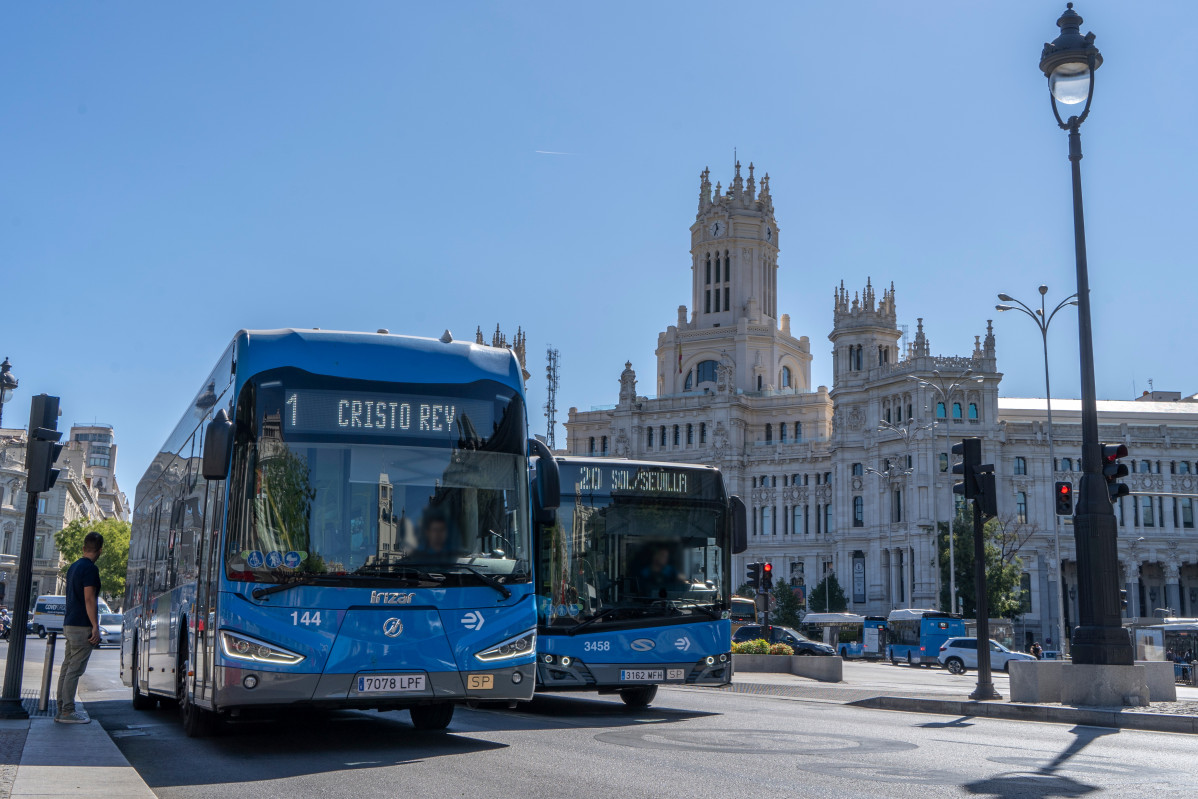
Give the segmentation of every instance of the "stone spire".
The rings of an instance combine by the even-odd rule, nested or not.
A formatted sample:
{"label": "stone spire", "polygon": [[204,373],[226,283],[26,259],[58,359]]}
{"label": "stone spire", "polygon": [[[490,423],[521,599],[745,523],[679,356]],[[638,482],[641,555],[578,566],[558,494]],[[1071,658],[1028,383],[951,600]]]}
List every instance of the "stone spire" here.
{"label": "stone spire", "polygon": [[984,357],[992,359],[996,357],[996,342],[992,325],[992,320],[987,320],[987,332],[984,340],[983,351]]}
{"label": "stone spire", "polygon": [[735,170],[734,179],[732,185],[732,194],[735,204],[739,205],[743,205],[743,189],[744,185],[741,173],[741,165],[738,159],[735,163]]}
{"label": "stone spire", "polygon": [[711,185],[709,179],[710,170],[706,166],[700,176],[701,178],[698,208],[700,214],[711,205]]}
{"label": "stone spire", "polygon": [[752,162],[750,162],[749,169],[749,175],[747,183],[745,199],[746,204],[752,204],[756,197],[756,192],[754,176],[754,166]]}
{"label": "stone spire", "polygon": [[917,329],[913,344],[912,353],[913,357],[924,357],[930,355],[930,347],[929,342],[925,334],[923,323],[923,318],[917,318]]}
{"label": "stone spire", "polygon": [[636,375],[634,370],[632,369],[630,361],[626,361],[625,367],[620,376],[619,403],[622,405],[629,405],[636,400]]}

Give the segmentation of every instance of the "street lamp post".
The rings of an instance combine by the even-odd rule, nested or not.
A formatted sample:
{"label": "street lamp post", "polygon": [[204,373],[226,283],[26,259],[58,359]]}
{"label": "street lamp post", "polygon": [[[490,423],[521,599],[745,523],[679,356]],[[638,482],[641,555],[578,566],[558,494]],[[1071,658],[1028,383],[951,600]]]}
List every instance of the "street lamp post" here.
{"label": "street lamp post", "polygon": [[2,428],[3,407],[11,400],[14,391],[18,386],[19,381],[11,373],[11,364],[7,356],[0,365],[0,428]]}
{"label": "street lamp post", "polygon": [[[934,378],[929,380],[909,375],[921,388],[934,390],[945,407],[945,419],[946,453],[951,452],[951,431],[948,421],[950,413],[951,398],[972,375],[972,369],[967,368],[954,379],[944,375],[937,369],[932,371]],[[955,553],[953,519],[948,520],[950,575],[950,613],[956,613],[958,609],[955,575]],[[939,476],[938,454],[934,453],[937,463],[933,470],[932,499],[934,527],[938,541],[938,510],[936,492]],[[939,420],[933,407],[933,417],[938,424]],[[978,382],[982,382],[982,378],[975,378]]]}
{"label": "street lamp post", "polygon": [[[1128,633],[1120,626],[1120,603],[1118,590],[1117,525],[1103,473],[1098,427],[1090,296],[1085,239],[1080,166],[1082,156],[1079,129],[1090,111],[1096,70],[1102,65],[1102,56],[1094,45],[1094,33],[1080,34],[1082,20],[1069,3],[1057,22],[1061,35],[1044,46],[1039,66],[1048,80],[1052,110],[1060,128],[1068,132],[1069,159],[1071,163],[1079,332],[1082,420],[1082,474],[1074,520],[1078,574],[1078,626],[1072,638],[1073,663],[1103,665],[1133,665],[1133,653]],[[1080,113],[1062,120],[1057,103],[1074,106],[1085,103]]]}
{"label": "street lamp post", "polygon": [[[1006,294],[999,294],[998,298],[1003,303],[996,306],[999,311],[1017,310],[1029,316],[1036,324],[1042,335],[1046,391],[1047,431],[1049,450],[1050,474],[1055,477],[1056,464],[1052,416],[1047,339],[1049,324],[1059,310],[1070,305],[1077,306],[1076,293],[1058,303],[1052,312],[1047,312],[1045,299],[1048,289],[1047,285],[1040,285],[1039,290],[1041,298],[1041,309],[1034,310],[1024,303]],[[1064,609],[1064,600],[1062,592],[1061,577],[1060,520],[1056,513],[1052,515],[1054,543],[1053,572],[1056,584],[1057,622],[1057,645],[1063,653],[1065,644]]]}

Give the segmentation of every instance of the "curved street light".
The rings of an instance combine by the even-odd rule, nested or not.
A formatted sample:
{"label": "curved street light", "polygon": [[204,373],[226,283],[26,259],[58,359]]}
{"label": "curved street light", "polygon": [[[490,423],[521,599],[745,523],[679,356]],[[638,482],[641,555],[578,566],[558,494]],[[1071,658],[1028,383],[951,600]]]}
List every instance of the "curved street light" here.
{"label": "curved street light", "polygon": [[[1110,565],[1117,562],[1117,525],[1103,473],[1097,414],[1092,326],[1080,169],[1081,158],[1080,127],[1091,111],[1096,71],[1104,62],[1091,33],[1081,35],[1082,18],[1068,2],[1066,11],[1056,20],[1061,34],[1044,46],[1038,67],[1048,80],[1051,106],[1059,128],[1068,132],[1068,149],[1071,166],[1078,311],[1083,473],[1080,482],[1074,520],[1079,591],[1077,628],[1072,641],[1073,661],[1079,664],[1110,665],[1133,665],[1133,654],[1130,638],[1121,625],[1117,569]],[[1081,106],[1080,112],[1063,119],[1058,105]]]}
{"label": "curved street light", "polygon": [[[1051,404],[1051,395],[1047,340],[1049,325],[1057,313],[1065,307],[1077,305],[1076,294],[1071,295],[1060,302],[1051,312],[1047,312],[1046,303],[1047,285],[1041,284],[1038,289],[1041,299],[1041,307],[1035,310],[1021,301],[1003,293],[998,294],[998,298],[1003,304],[996,305],[996,310],[1003,312],[1011,310],[1021,311],[1035,322],[1042,335],[1046,392],[1047,424],[1047,433],[1049,448],[1050,474],[1055,478],[1056,464]],[[1053,519],[1054,552],[1053,565],[1054,577],[1057,585],[1056,600],[1058,608],[1057,619],[1057,647],[1063,652],[1065,643],[1064,602],[1061,585],[1061,566],[1060,523],[1059,518],[1054,512]]]}

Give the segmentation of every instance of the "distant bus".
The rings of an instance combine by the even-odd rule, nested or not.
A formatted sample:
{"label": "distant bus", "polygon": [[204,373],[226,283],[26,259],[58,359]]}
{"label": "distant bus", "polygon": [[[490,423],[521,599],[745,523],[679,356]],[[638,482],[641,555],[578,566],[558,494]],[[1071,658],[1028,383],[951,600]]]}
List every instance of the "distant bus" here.
{"label": "distant bus", "polygon": [[[1006,619],[989,619],[989,631],[991,639],[1014,651],[1020,651],[1015,647],[1014,628],[1012,622]],[[966,622],[967,635],[976,638],[977,621],[969,618]]]}
{"label": "distant bus", "polygon": [[745,550],[742,504],[726,494],[722,473],[713,467],[596,458],[558,457],[562,492],[556,524],[539,528],[536,553],[538,624],[538,691],[586,690],[617,694],[633,708],[649,705],[661,684],[724,685],[731,682],[731,555]]}
{"label": "distant bus", "polygon": [[898,609],[890,612],[887,619],[888,655],[890,662],[896,665],[900,662],[905,662],[909,665],[937,665],[940,646],[949,638],[967,636],[965,621],[958,615],[935,610],[909,609]]}
{"label": "distant bus", "polygon": [[536,622],[533,591],[526,407],[520,366],[511,351],[468,343],[380,334],[297,330],[242,331],[204,380],[137,486],[130,547],[120,672],[138,710],[160,702],[178,704],[187,735],[204,735],[215,721],[250,709],[296,706],[409,710],[416,729],[446,728],[456,704],[470,700],[530,700],[534,691]]}
{"label": "distant bus", "polygon": [[758,619],[755,599],[746,597],[733,596],[731,600],[731,610],[730,617],[732,624],[730,629],[733,633],[743,625],[757,623]]}
{"label": "distant bus", "polygon": [[887,619],[879,616],[863,616],[846,613],[810,613],[803,617],[799,630],[805,635],[833,646],[841,657],[847,659],[881,659],[886,651]]}

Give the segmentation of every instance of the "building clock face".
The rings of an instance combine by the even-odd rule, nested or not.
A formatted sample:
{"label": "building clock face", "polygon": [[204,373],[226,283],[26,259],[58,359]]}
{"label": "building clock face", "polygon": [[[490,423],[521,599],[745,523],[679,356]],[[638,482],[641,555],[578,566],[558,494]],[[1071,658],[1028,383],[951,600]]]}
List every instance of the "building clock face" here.
{"label": "building clock face", "polygon": [[710,235],[714,237],[719,237],[723,233],[724,229],[722,222],[716,221],[709,226]]}
{"label": "building clock face", "polygon": [[765,233],[767,241],[772,241],[772,228],[767,227]]}

